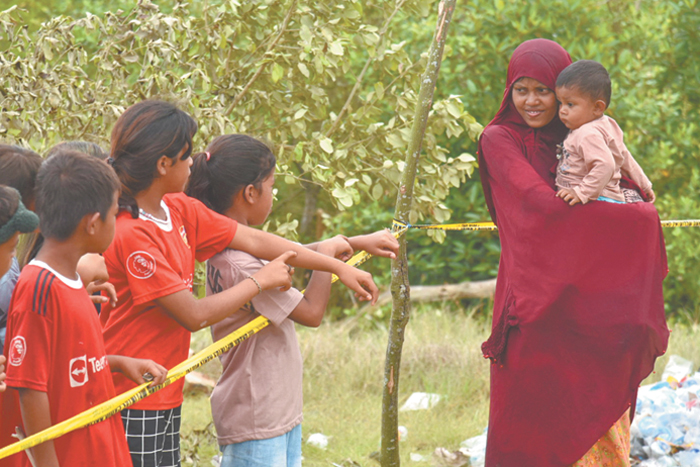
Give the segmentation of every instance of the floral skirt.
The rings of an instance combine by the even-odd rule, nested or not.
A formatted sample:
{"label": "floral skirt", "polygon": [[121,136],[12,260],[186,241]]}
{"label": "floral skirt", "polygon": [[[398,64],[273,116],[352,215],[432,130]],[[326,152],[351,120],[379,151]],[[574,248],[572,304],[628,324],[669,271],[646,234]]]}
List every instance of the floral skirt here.
{"label": "floral skirt", "polygon": [[630,418],[628,409],[623,415],[610,429],[607,433],[602,436],[580,460],[570,466],[573,467],[630,467]]}

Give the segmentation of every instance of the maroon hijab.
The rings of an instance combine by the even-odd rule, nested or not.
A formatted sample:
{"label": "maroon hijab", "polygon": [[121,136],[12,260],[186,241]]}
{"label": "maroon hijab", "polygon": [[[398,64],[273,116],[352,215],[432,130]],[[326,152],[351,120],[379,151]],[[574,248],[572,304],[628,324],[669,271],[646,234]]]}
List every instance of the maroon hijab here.
{"label": "maroon hijab", "polygon": [[495,298],[492,334],[482,347],[485,356],[491,359],[491,396],[486,467],[565,467],[577,461],[634,404],[639,383],[652,371],[655,359],[665,351],[668,339],[663,302],[662,283],[667,271],[665,248],[658,215],[653,205],[645,203],[621,205],[597,201],[571,207],[555,196],[554,174],[556,146],[567,134],[558,117],[541,129],[530,128],[517,113],[511,98],[512,85],[522,77],[532,77],[553,89],[558,73],[571,62],[568,53],[555,42],[538,39],[522,43],[515,51],[509,65],[507,86],[499,113],[485,129],[479,143],[479,169],[489,211],[498,226],[502,250]]}

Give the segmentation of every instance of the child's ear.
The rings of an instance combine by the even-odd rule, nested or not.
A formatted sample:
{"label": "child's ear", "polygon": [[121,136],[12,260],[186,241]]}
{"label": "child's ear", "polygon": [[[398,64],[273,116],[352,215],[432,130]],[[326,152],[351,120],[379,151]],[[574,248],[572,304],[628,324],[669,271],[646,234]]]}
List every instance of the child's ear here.
{"label": "child's ear", "polygon": [[99,212],[94,213],[86,215],[84,219],[85,219],[85,231],[90,235],[94,235],[97,229],[97,222],[101,217]]}
{"label": "child's ear", "polygon": [[252,204],[255,202],[257,195],[257,190],[254,185],[250,184],[244,188],[243,193],[244,198],[248,203]]}
{"label": "child's ear", "polygon": [[602,100],[596,100],[594,104],[594,111],[598,116],[602,116],[604,113],[607,107],[606,103]]}
{"label": "child's ear", "polygon": [[161,176],[165,176],[167,172],[167,170],[174,162],[173,160],[164,155],[157,160],[157,164],[156,168],[159,175]]}

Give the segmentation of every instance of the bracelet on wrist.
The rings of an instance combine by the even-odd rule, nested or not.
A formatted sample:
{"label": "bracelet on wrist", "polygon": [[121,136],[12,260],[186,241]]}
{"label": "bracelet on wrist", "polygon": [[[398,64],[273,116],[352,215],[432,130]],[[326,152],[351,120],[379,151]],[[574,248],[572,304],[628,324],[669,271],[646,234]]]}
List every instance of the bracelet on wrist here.
{"label": "bracelet on wrist", "polygon": [[253,276],[249,275],[248,277],[247,275],[247,279],[251,279],[254,282],[258,289],[258,294],[260,294],[264,291],[263,290],[259,282]]}

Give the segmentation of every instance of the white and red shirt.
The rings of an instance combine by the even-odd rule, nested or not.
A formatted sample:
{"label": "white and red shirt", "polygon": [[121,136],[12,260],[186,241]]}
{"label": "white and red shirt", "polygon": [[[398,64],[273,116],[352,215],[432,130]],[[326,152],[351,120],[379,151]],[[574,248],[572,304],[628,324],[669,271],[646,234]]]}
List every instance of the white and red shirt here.
{"label": "white and red shirt", "polygon": [[[11,302],[5,347],[8,389],[0,399],[0,445],[4,446],[18,440],[10,437],[16,426],[22,426],[18,391],[10,389],[26,388],[46,393],[49,400],[51,423],[56,424],[108,400],[116,395],[102,337],[101,327],[93,305],[79,278],[70,279],[61,275],[42,262],[35,260],[25,267],[20,276]],[[83,466],[115,466],[132,465],[121,418],[113,416],[107,420],[66,434],[53,441],[60,465]],[[28,457],[23,452],[0,460],[0,465],[29,466]]]}
{"label": "white and red shirt", "polygon": [[[170,369],[188,358],[191,333],[154,301],[159,298],[184,290],[192,290],[195,260],[203,261],[226,248],[232,242],[237,226],[236,222],[209,209],[202,203],[181,193],[165,195],[161,204],[168,217],[165,221],[143,215],[134,220],[128,212],[120,212],[117,218],[115,238],[104,255],[111,282],[116,288],[118,298],[117,307],[104,304],[100,316],[107,351],[112,354],[151,359]],[[131,406],[140,410],[166,410],[182,405],[184,380],[182,379]],[[114,383],[118,394],[137,386],[121,374],[114,374]]]}

